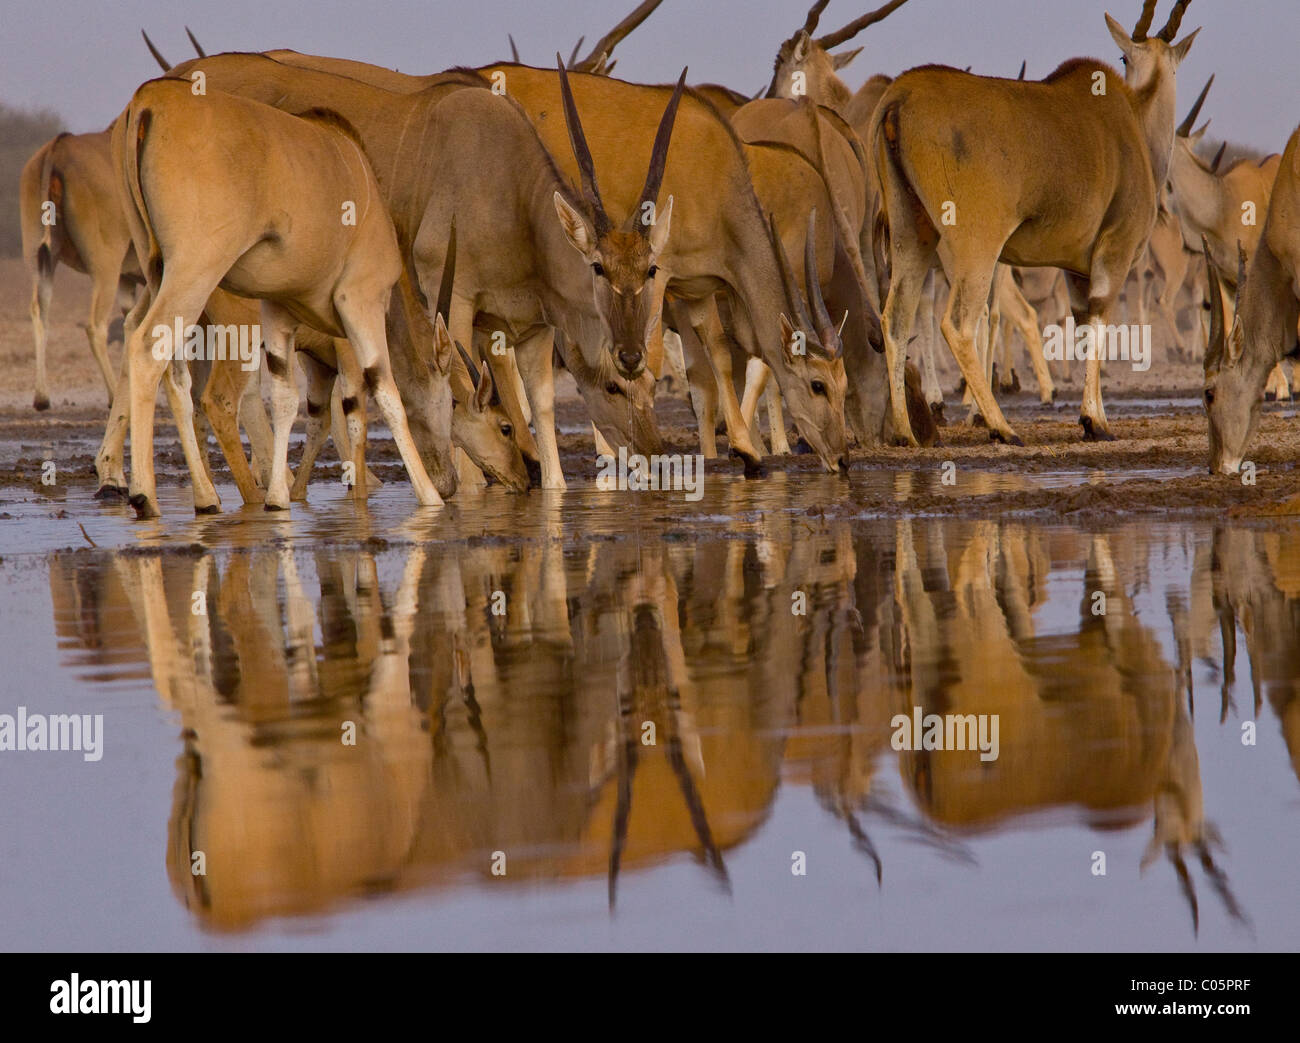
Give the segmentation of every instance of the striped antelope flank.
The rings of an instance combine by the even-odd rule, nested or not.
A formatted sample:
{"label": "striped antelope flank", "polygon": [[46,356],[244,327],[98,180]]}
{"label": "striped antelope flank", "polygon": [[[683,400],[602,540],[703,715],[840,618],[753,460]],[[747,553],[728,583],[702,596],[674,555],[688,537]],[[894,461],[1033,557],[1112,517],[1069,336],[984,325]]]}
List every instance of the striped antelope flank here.
{"label": "striped antelope flank", "polygon": [[[1210,473],[1238,474],[1259,419],[1261,396],[1270,372],[1284,357],[1297,353],[1297,323],[1300,318],[1300,301],[1296,289],[1300,284],[1300,129],[1290,138],[1280,160],[1269,207],[1253,257],[1247,266],[1244,249],[1239,252],[1237,281],[1231,323],[1225,321],[1220,271],[1207,237],[1204,247],[1209,273],[1211,328],[1204,364],[1204,402],[1209,421]],[[1300,504],[1300,496],[1291,501],[1292,508]]]}
{"label": "striped antelope flank", "polygon": [[[391,290],[402,269],[396,238],[361,146],[339,116],[322,112],[299,118],[220,92],[196,97],[186,82],[159,80],[142,85],[114,129],[114,158],[122,171],[128,218],[137,255],[144,258],[148,291],[132,310],[126,347],[132,451],[130,501],[140,518],[158,517],[153,468],[153,414],[157,383],[166,373],[168,394],[192,476],[196,513],[214,512],[221,507],[194,438],[188,395],[189,373],[183,362],[158,357],[150,340],[158,325],[192,326],[216,287],[260,300],[267,368],[272,380],[274,446],[266,508],[288,508],[287,454],[289,430],[299,405],[292,378],[293,332],[299,321],[351,342],[367,388],[374,395],[393,434],[421,504],[435,507],[442,502],[413,444],[390,369],[383,322]],[[224,157],[252,153],[262,157],[258,169],[230,168]],[[354,205],[355,224],[346,223],[340,214],[348,202]],[[354,494],[364,498],[364,482],[356,483]]]}
{"label": "striped antelope flank", "polygon": [[130,308],[140,276],[125,219],[116,203],[116,183],[112,165],[110,135],[108,130],[93,134],[59,134],[31,157],[21,173],[19,195],[23,258],[33,280],[30,314],[35,348],[35,389],[33,403],[35,410],[49,409],[46,357],[47,324],[56,267],[61,262],[92,279],[90,309],[85,329],[91,350],[104,380],[111,404],[116,378],[107,355],[108,329],[115,307],[123,312]]}
{"label": "striped antelope flank", "polygon": [[[1110,325],[1117,299],[1155,221],[1159,187],[1166,180],[1173,141],[1176,70],[1197,34],[1172,43],[1188,0],[1176,2],[1168,22],[1158,35],[1147,37],[1156,0],[1147,0],[1132,38],[1108,15],[1109,31],[1126,58],[1127,82],[1108,66],[1089,58],[1067,61],[1041,83],[980,77],[941,67],[922,67],[901,75],[884,94],[873,117],[869,144],[878,168],[888,226],[891,284],[882,316],[896,431],[908,432],[903,387],[904,354],[925,274],[941,260],[952,286],[941,327],[994,439],[1022,444],[1000,411],[978,366],[975,333],[997,263],[1064,268],[1077,324]],[[1099,351],[1088,360],[1081,418],[1085,439],[1112,439],[1101,402]]]}

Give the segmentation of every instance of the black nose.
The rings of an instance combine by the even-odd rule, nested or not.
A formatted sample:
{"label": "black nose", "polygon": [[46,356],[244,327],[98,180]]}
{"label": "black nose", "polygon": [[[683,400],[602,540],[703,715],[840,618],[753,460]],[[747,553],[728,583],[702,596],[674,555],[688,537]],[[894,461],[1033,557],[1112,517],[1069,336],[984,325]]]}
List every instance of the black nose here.
{"label": "black nose", "polygon": [[528,474],[530,487],[540,487],[542,476],[540,462],[525,455],[524,460],[525,467]]}
{"label": "black nose", "polygon": [[847,474],[849,469],[849,465],[847,456],[841,456],[838,461],[838,467],[841,474]]}
{"label": "black nose", "polygon": [[638,375],[643,363],[643,357],[641,352],[620,350],[617,354],[617,358],[621,371],[626,375],[630,377]]}

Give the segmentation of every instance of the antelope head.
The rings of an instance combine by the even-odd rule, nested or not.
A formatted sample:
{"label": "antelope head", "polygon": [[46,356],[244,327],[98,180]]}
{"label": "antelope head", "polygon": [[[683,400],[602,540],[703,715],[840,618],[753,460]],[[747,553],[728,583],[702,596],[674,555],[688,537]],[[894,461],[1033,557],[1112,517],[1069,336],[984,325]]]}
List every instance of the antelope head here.
{"label": "antelope head", "polygon": [[638,377],[646,366],[646,341],[660,320],[661,300],[655,288],[658,260],[667,243],[673,207],[672,195],[661,209],[657,206],[673,126],[687,74],[684,69],[662,117],[654,143],[646,180],[636,207],[621,228],[614,228],[601,201],[592,158],[562,61],[559,70],[564,112],[573,152],[579,166],[586,213],[571,204],[558,190],[554,195],[555,204],[566,238],[590,266],[595,306],[608,325],[610,349],[616,371],[629,381]]}
{"label": "antelope head", "polygon": [[835,107],[847,101],[851,93],[839,77],[837,72],[846,66],[861,52],[862,48],[831,54],[830,49],[851,39],[868,26],[882,19],[907,0],[893,0],[836,31],[817,38],[813,38],[821,14],[830,0],[817,0],[808,11],[804,25],[780,45],[774,64],[773,78],[767,92],[766,97],[798,98],[805,95],[820,103]]}
{"label": "antelope head", "polygon": [[[1207,240],[1203,236],[1202,243],[1207,267],[1208,289],[1211,318],[1209,341],[1204,361],[1204,386],[1203,399],[1209,422],[1210,473],[1238,474],[1248,444],[1258,424],[1260,412],[1259,384],[1244,358],[1261,357],[1256,351],[1247,352],[1246,335],[1241,317],[1240,305],[1245,284],[1245,254],[1240,245],[1236,302],[1232,330],[1226,330],[1220,276]],[[1281,352],[1271,353],[1267,358],[1277,358]]]}
{"label": "antelope head", "polygon": [[[453,442],[465,450],[474,462],[484,473],[511,491],[524,492],[530,488],[530,477],[521,452],[515,439],[513,426],[501,405],[488,364],[484,362],[477,365],[462,345],[456,340],[455,347],[467,371],[473,389],[466,402],[456,404],[452,418]],[[450,350],[452,338],[440,314],[434,324],[438,351]]]}
{"label": "antelope head", "polygon": [[1185,57],[1200,29],[1195,30],[1175,44],[1174,39],[1190,0],[1176,0],[1166,26],[1154,35],[1149,35],[1157,0],[1145,0],[1141,15],[1131,37],[1109,13],[1105,17],[1110,34],[1121,52],[1125,70],[1125,81],[1134,92],[1150,150],[1157,184],[1163,184],[1168,170],[1173,143],[1174,112],[1176,101],[1176,69]]}
{"label": "antelope head", "polygon": [[773,368],[781,394],[799,432],[815,451],[828,471],[847,470],[847,451],[844,410],[847,387],[840,330],[831,317],[822,296],[816,254],[816,210],[810,212],[805,247],[804,273],[807,305],[799,287],[774,220],[769,216],[769,231],[780,270],[786,306],[779,316],[784,366]]}
{"label": "antelope head", "polygon": [[655,421],[654,402],[655,381],[651,371],[645,367],[635,379],[628,379],[619,373],[607,353],[601,352],[595,366],[588,362],[579,345],[570,343],[557,331],[556,349],[572,375],[593,422],[612,447],[627,445],[630,452],[652,455],[664,452],[664,443]]}
{"label": "antelope head", "polygon": [[476,365],[459,341],[454,346],[465,368],[468,386],[459,386],[460,375],[455,370],[453,340],[446,323],[453,295],[456,261],[456,226],[453,218],[437,299],[433,327],[434,356],[440,370],[458,383],[458,393],[452,409],[451,422],[452,442],[463,449],[483,472],[512,491],[527,491],[530,485],[529,475],[515,437],[512,423],[500,403],[488,365]]}

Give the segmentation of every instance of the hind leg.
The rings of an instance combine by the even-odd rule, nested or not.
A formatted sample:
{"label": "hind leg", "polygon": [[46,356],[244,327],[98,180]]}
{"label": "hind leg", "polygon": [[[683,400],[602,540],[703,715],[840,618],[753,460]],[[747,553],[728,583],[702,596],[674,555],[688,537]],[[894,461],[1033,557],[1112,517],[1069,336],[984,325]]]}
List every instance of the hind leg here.
{"label": "hind leg", "polygon": [[150,304],[150,295],[146,290],[140,296],[127,317],[124,327],[124,345],[112,407],[95,461],[95,465],[98,481],[97,500],[128,495],[123,459],[130,414],[129,373],[130,355],[125,346],[130,343],[131,333],[139,323]]}
{"label": "hind leg", "polygon": [[917,311],[934,257],[934,243],[909,230],[891,231],[891,283],[881,317],[890,392],[891,419],[895,442],[914,446],[918,444],[912,430],[907,410],[905,384],[906,350]]}
{"label": "hind leg", "polygon": [[978,326],[986,312],[996,258],[956,256],[946,262],[951,290],[941,326],[944,336],[965,379],[976,409],[989,428],[991,438],[1015,445],[1023,444],[1007,422],[994,398],[980,358],[977,343]]}
{"label": "hind leg", "polygon": [[[128,401],[131,447],[130,502],[140,520],[161,516],[157,505],[153,439],[157,389],[170,364],[167,353],[156,347],[152,333],[156,326],[174,326],[178,322],[183,330],[197,322],[213,286],[186,275],[179,267],[168,268],[158,291],[139,325],[131,330],[125,349],[128,359]],[[197,445],[193,435],[192,410],[176,396],[177,383],[174,378],[168,385],[172,409],[195,483],[201,481],[206,469],[197,459],[190,460],[191,452],[197,457]],[[211,502],[195,485],[195,509],[215,503],[215,491],[211,492]],[[118,415],[119,394],[115,394],[114,417]]]}
{"label": "hind leg", "polygon": [[36,380],[33,401],[34,408],[40,412],[49,408],[49,401],[46,366],[47,320],[53,287],[53,261],[46,265],[38,265],[30,305],[30,315],[35,345]]}
{"label": "hind leg", "polygon": [[678,328],[688,395],[698,426],[701,452],[706,459],[716,459],[717,386],[705,355],[705,351],[689,324],[689,317],[684,306],[670,300],[666,304]]}

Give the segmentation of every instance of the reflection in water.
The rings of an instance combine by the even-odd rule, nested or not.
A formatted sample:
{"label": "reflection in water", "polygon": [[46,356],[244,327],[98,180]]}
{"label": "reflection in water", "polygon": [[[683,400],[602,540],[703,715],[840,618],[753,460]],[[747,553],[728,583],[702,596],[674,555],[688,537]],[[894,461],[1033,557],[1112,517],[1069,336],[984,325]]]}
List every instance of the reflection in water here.
{"label": "reflection in water", "polygon": [[[501,885],[605,874],[612,910],[621,874],[690,852],[719,891],[729,891],[728,852],[760,830],[781,786],[809,786],[879,882],[885,869],[869,830],[873,819],[905,830],[932,854],[971,864],[970,838],[1033,814],[1066,812],[1099,831],[1151,825],[1143,866],[1167,857],[1198,924],[1193,857],[1230,915],[1242,919],[1205,812],[1192,718],[1192,662],[1222,649],[1224,720],[1242,630],[1259,710],[1266,695],[1300,771],[1300,555],[1285,535],[1222,527],[1196,552],[1139,524],[1108,533],[933,519],[828,524],[774,511],[742,524],[725,540],[530,539],[523,542],[293,549],[288,542],[212,552],[195,548],[55,555],[50,568],[58,634],[86,676],[110,678],[143,666],[182,730],[166,855],[173,890],[205,927],[241,930],[273,915],[307,915],[348,897],[501,876]],[[1001,753],[891,749],[892,717],[923,713],[999,715]],[[893,764],[910,799],[904,807],[875,777]]]}

